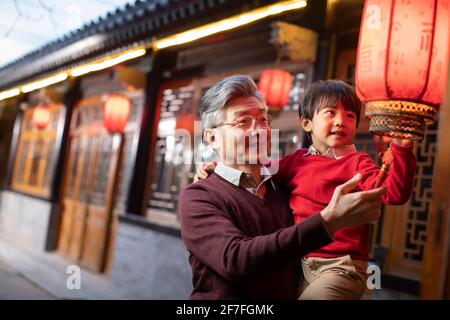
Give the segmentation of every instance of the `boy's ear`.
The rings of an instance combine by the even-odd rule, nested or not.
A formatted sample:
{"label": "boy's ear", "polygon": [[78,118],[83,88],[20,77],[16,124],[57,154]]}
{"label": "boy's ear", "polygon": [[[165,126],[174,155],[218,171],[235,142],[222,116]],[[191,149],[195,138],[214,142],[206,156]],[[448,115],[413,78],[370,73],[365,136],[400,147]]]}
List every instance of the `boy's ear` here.
{"label": "boy's ear", "polygon": [[312,130],[312,121],[303,117],[301,117],[300,120],[300,124],[305,131],[307,132],[311,132]]}

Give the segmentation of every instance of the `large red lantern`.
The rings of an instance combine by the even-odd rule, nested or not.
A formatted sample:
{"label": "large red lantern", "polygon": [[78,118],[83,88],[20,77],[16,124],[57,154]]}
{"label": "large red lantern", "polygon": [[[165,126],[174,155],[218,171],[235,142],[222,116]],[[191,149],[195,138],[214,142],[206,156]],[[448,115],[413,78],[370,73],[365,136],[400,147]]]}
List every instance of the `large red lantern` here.
{"label": "large red lantern", "polygon": [[258,84],[258,88],[264,97],[268,106],[276,111],[280,111],[289,101],[290,90],[291,90],[293,81],[292,76],[289,72],[283,70],[275,69],[270,69],[262,72]]}
{"label": "large red lantern", "polygon": [[450,25],[450,2],[445,0],[396,1],[389,0],[366,0],[361,25],[356,68],[356,87],[358,95],[366,104],[366,115],[371,119],[370,130],[374,134],[407,139],[422,139],[426,125],[433,123],[437,110],[442,102],[445,91],[449,59]]}
{"label": "large red lantern", "polygon": [[107,130],[112,133],[123,133],[129,119],[131,108],[131,101],[127,96],[119,94],[109,95],[104,105],[103,111],[103,115],[104,125]]}
{"label": "large red lantern", "polygon": [[50,112],[47,106],[36,106],[34,109],[32,117],[32,121],[33,125],[40,129],[43,129],[47,127],[49,123],[50,119]]}

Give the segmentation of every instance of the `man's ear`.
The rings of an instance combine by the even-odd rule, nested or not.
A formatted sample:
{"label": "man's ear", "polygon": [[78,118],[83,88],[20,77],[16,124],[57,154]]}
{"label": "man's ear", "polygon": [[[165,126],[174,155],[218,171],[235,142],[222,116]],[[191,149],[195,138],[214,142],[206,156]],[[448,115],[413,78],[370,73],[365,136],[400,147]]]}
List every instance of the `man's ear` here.
{"label": "man's ear", "polygon": [[307,132],[311,132],[312,130],[312,121],[303,117],[301,117],[300,120],[300,124],[305,131]]}
{"label": "man's ear", "polygon": [[215,137],[214,130],[212,129],[205,129],[204,134],[204,138],[207,143],[213,147],[214,147],[215,142],[216,138]]}

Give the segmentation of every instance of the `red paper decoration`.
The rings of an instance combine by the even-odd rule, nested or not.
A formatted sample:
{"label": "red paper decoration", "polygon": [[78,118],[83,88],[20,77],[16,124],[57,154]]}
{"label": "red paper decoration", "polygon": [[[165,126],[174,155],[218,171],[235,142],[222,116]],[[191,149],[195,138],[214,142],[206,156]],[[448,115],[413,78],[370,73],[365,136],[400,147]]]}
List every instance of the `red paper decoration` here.
{"label": "red paper decoration", "polygon": [[423,137],[425,126],[433,122],[439,106],[442,102],[445,91],[449,59],[450,23],[450,8],[448,0],[397,1],[387,0],[366,0],[362,18],[356,68],[356,87],[358,95],[366,104],[366,114],[371,120],[370,131],[376,134],[400,138],[419,139]]}
{"label": "red paper decoration", "polygon": [[258,85],[258,88],[264,97],[268,106],[276,111],[280,111],[289,101],[289,96],[293,81],[292,76],[289,72],[283,70],[275,69],[264,70],[260,77]]}
{"label": "red paper decoration", "polygon": [[131,108],[131,101],[127,96],[118,94],[113,95],[109,96],[104,105],[103,114],[104,125],[107,130],[112,133],[123,133],[129,119]]}
{"label": "red paper decoration", "polygon": [[32,121],[33,125],[40,129],[43,129],[47,127],[49,123],[50,119],[50,112],[47,106],[36,106],[34,109],[32,117]]}

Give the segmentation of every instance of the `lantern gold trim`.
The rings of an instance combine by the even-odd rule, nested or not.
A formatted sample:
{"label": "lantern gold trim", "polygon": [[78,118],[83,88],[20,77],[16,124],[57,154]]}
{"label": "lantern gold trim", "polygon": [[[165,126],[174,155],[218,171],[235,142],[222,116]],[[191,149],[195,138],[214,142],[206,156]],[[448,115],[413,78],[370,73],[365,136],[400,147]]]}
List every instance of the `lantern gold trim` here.
{"label": "lantern gold trim", "polygon": [[371,101],[366,104],[366,115],[370,120],[370,126],[369,131],[376,135],[392,137],[393,138],[420,140],[424,138],[425,126],[432,124],[435,120],[437,110],[431,106],[414,102],[398,100],[387,100],[385,101]]}

